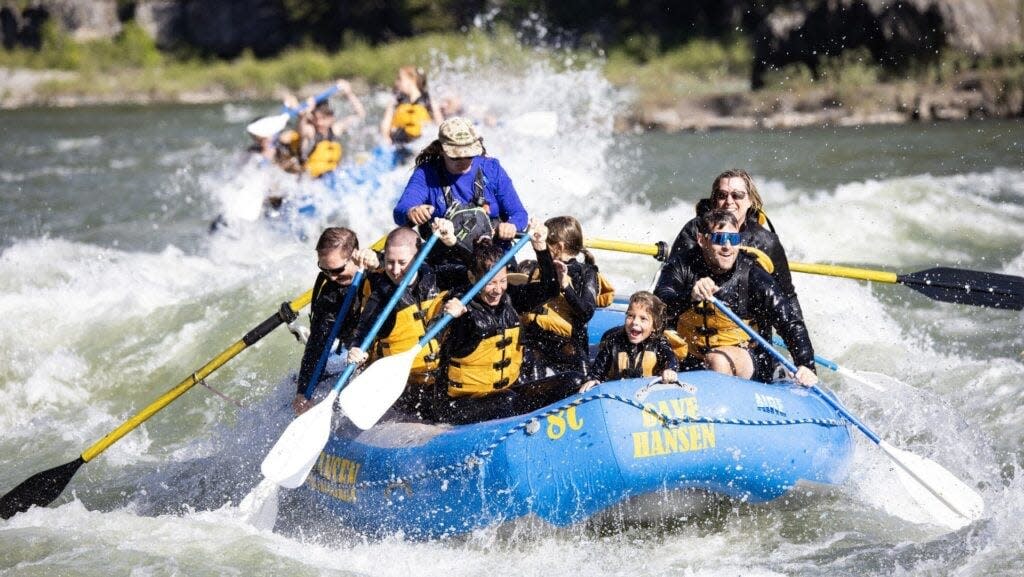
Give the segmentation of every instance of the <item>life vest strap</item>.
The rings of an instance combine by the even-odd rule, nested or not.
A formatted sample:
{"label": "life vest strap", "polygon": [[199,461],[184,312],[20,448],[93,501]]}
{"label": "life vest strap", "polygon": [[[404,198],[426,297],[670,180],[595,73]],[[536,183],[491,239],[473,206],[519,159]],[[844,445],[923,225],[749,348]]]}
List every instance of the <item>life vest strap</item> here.
{"label": "life vest strap", "polygon": [[704,326],[700,326],[695,329],[696,333],[702,336],[712,336],[719,333],[718,329],[712,327]]}

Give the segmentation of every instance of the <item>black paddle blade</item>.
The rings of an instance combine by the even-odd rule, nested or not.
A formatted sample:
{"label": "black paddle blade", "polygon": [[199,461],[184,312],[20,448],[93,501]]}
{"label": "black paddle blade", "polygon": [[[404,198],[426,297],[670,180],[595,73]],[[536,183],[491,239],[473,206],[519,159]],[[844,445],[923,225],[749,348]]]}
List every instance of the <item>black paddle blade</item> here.
{"label": "black paddle blade", "polygon": [[63,491],[79,468],[85,461],[80,457],[74,461],[59,466],[39,473],[31,477],[0,498],[0,518],[8,519],[17,513],[27,511],[32,505],[43,506],[50,505]]}
{"label": "black paddle blade", "polygon": [[987,272],[938,267],[906,275],[898,275],[897,281],[933,299],[948,302],[1001,309],[1016,310],[1024,310],[1024,278],[1008,275]]}

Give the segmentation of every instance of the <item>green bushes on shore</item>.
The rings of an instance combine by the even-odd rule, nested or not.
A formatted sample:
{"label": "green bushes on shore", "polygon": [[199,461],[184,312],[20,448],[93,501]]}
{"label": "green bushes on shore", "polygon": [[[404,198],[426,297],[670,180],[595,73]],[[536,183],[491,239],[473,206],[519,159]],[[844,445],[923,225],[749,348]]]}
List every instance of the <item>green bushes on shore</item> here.
{"label": "green bushes on shore", "polygon": [[354,39],[346,41],[347,48],[332,54],[310,45],[288,50],[273,58],[257,59],[249,51],[232,60],[221,60],[184,53],[161,53],[146,33],[135,24],[129,22],[114,40],[75,42],[51,25],[46,25],[42,49],[37,51],[24,49],[0,50],[0,67],[60,70],[76,73],[76,79],[44,81],[38,88],[42,96],[73,95],[145,94],[156,97],[165,96],[171,99],[186,92],[219,91],[250,97],[272,97],[282,89],[296,90],[313,83],[322,83],[338,78],[360,78],[373,85],[389,85],[400,66],[411,64],[428,68],[441,58],[450,61],[465,57],[492,65],[517,67],[537,58],[537,53],[520,45],[512,32],[506,29],[490,35],[476,30],[461,34],[445,33],[428,34],[376,46]]}
{"label": "green bushes on shore", "polygon": [[[375,46],[350,36],[341,43],[347,47],[332,54],[314,44],[292,48],[273,58],[259,59],[248,52],[229,62],[185,52],[163,53],[139,26],[129,21],[115,39],[75,42],[51,23],[44,26],[41,50],[0,50],[0,67],[57,70],[72,72],[34,85],[32,102],[79,101],[181,100],[279,97],[282,90],[301,90],[310,85],[342,78],[361,79],[371,85],[390,85],[399,66],[414,64],[428,69],[462,59],[509,69],[521,69],[542,58],[555,67],[593,65],[598,58],[612,84],[634,88],[638,107],[670,107],[687,98],[748,92],[753,53],[748,39],[740,36],[724,40],[697,39],[663,50],[654,36],[640,37],[601,56],[589,51],[539,50],[523,46],[512,29],[499,26],[491,34],[475,29],[459,33],[428,33]],[[863,91],[881,83],[894,87],[911,83],[935,85],[952,82],[965,72],[981,75],[985,89],[1008,101],[1005,106],[1012,110],[1024,81],[1024,52],[984,59],[947,51],[936,66],[912,71],[904,78],[892,78],[862,50],[822,59],[817,80],[803,64],[794,64],[767,74],[767,91],[796,97],[828,90],[830,101],[864,107]]]}

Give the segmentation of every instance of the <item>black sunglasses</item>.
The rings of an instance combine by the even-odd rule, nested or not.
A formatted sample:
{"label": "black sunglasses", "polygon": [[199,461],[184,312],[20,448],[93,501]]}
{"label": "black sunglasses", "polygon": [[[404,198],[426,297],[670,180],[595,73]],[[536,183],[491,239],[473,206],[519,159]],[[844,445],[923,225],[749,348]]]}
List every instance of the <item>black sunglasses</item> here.
{"label": "black sunglasses", "polygon": [[318,267],[322,273],[328,276],[335,276],[343,274],[347,268],[350,262],[346,262],[341,266],[336,268],[330,269],[319,266]]}
{"label": "black sunglasses", "polygon": [[745,199],[748,195],[748,193],[744,191],[727,191],[720,189],[714,191],[713,195],[713,199],[717,201],[724,200],[731,196],[733,200],[737,201]]}

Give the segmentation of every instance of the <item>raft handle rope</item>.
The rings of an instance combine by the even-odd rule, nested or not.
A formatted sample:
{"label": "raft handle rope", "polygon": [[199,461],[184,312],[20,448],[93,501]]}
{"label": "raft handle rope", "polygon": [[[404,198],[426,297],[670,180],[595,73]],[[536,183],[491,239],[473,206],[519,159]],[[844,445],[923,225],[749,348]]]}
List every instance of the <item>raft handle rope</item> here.
{"label": "raft handle rope", "polygon": [[849,423],[844,419],[830,419],[812,418],[769,420],[706,417],[671,417],[639,402],[619,395],[608,393],[597,393],[582,397],[547,410],[540,414],[525,420],[509,429],[483,449],[470,454],[462,461],[407,476],[393,476],[383,480],[364,481],[350,485],[342,485],[319,475],[317,482],[329,486],[348,489],[368,489],[378,487],[391,487],[432,477],[440,477],[464,469],[471,469],[482,466],[493,454],[498,447],[519,431],[529,434],[535,427],[539,427],[539,420],[590,402],[603,399],[620,402],[648,413],[655,417],[667,428],[675,428],[688,424],[717,424],[751,426],[775,426],[808,424],[829,427],[846,427]]}
{"label": "raft handle rope", "polygon": [[192,376],[196,383],[204,387],[208,390],[216,395],[240,408],[244,408],[241,402],[231,397],[208,384],[204,379],[197,378],[196,372],[192,374]]}

